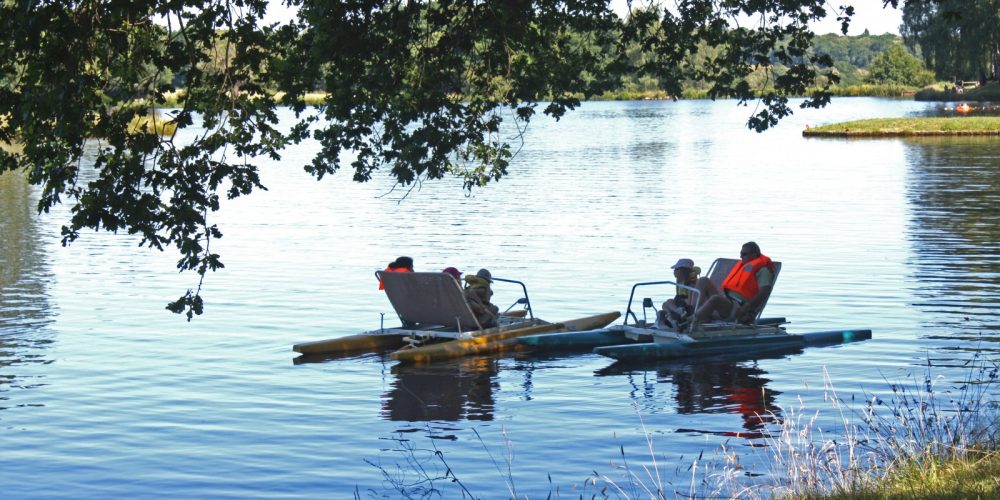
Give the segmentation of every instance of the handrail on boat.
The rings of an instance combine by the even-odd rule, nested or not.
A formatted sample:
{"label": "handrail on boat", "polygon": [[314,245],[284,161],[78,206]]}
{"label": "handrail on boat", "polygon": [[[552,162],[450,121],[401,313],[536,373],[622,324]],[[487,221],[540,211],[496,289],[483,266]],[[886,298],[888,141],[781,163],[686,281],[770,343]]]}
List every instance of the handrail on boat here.
{"label": "handrail on boat", "polygon": [[511,310],[515,306],[522,303],[527,312],[530,319],[534,319],[533,313],[526,286],[523,282],[515,280],[493,277],[492,280],[520,285],[523,292],[523,296],[510,305],[507,309],[503,311],[505,313]]}
{"label": "handrail on boat", "polygon": [[[623,325],[628,325],[629,316],[631,316],[635,324],[640,323],[636,315],[631,308],[636,290],[639,286],[662,285],[671,285],[688,290],[694,293],[696,298],[693,305],[694,309],[697,310],[700,303],[700,290],[686,285],[680,285],[672,281],[656,281],[652,282],[642,282],[634,284],[632,288],[624,319]],[[646,319],[645,312],[645,304],[643,308],[644,316],[644,323]],[[656,310],[655,309],[655,305],[651,306]]]}

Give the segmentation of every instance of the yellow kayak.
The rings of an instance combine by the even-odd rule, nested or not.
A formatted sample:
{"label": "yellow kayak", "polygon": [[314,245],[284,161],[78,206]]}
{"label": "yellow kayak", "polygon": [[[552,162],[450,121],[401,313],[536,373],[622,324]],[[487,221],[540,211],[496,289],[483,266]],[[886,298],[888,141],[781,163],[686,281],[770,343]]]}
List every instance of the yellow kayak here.
{"label": "yellow kayak", "polygon": [[[399,349],[407,345],[407,337],[423,334],[431,333],[435,330],[424,331],[399,327],[393,327],[335,338],[304,342],[293,345],[292,349],[296,352],[307,355],[322,355],[326,357],[333,357],[345,355],[354,355],[362,353],[379,353]],[[503,332],[516,328],[521,328],[541,324],[541,320],[527,320],[517,323],[483,330],[480,334],[489,335]],[[503,316],[510,318],[523,318],[525,311],[514,311],[510,313],[504,313]]]}
{"label": "yellow kayak", "polygon": [[336,338],[305,342],[293,345],[293,351],[308,355],[336,355],[366,352],[383,352],[394,349],[398,349],[407,344],[404,338],[408,334],[395,332],[391,328],[384,331],[379,330]]}

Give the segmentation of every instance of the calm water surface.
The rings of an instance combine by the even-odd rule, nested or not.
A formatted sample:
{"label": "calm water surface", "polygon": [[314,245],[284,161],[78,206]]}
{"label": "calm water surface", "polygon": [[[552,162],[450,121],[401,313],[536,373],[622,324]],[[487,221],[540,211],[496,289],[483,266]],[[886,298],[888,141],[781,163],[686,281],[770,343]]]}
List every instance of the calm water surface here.
{"label": "calm water surface", "polygon": [[[207,314],[190,323],[164,310],[165,303],[197,284],[194,276],[175,273],[175,255],[139,249],[131,236],[92,233],[65,249],[57,238],[68,211],[35,215],[36,191],[11,174],[0,180],[0,497],[28,497],[398,497],[392,482],[415,482],[417,463],[436,477],[445,471],[436,451],[473,495],[486,498],[510,497],[507,458],[516,494],[542,497],[553,491],[570,498],[602,487],[584,484],[593,471],[620,480],[621,446],[634,466],[651,462],[645,435],[652,436],[656,460],[672,486],[687,491],[692,460],[726,445],[752,471],[767,471],[762,436],[776,429],[791,407],[822,411],[816,425],[836,432],[842,418],[824,401],[830,383],[843,398],[887,391],[886,381],[921,377],[929,359],[942,386],[962,378],[961,365],[977,353],[995,361],[1000,330],[1000,141],[993,139],[878,140],[806,140],[799,134],[805,126],[865,117],[941,114],[940,104],[874,99],[838,99],[828,110],[801,112],[764,135],[744,129],[749,110],[724,101],[588,103],[559,122],[533,122],[507,179],[467,197],[456,180],[423,183],[407,194],[382,177],[361,186],[342,173],[318,183],[300,169],[317,150],[311,143],[289,150],[282,162],[262,165],[268,191],[228,203],[214,218],[226,236],[215,244],[227,267],[206,281]],[[538,316],[558,320],[623,308],[633,282],[670,278],[669,264],[686,256],[705,268],[717,256],[735,257],[748,239],[785,264],[767,313],[791,319],[790,332],[869,326],[875,340],[760,359],[722,359],[626,366],[595,356],[473,358],[426,368],[401,367],[376,355],[316,363],[295,363],[292,343],[344,335],[376,327],[389,306],[371,274],[399,255],[414,256],[419,270],[491,268],[493,275],[526,281]],[[456,482],[433,481],[447,499],[462,494]],[[500,287],[497,303],[516,298]]]}

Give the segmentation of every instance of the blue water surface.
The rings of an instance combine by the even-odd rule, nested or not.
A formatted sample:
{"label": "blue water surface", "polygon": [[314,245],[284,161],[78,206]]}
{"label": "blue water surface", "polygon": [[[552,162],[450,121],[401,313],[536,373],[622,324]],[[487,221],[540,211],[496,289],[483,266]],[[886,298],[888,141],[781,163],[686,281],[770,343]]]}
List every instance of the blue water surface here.
{"label": "blue water surface", "polygon": [[[211,219],[225,235],[212,245],[227,266],[204,281],[205,315],[189,322],[164,310],[165,304],[198,284],[196,275],[176,272],[176,254],[139,248],[136,237],[90,232],[67,248],[60,245],[59,229],[70,217],[66,206],[40,217],[32,208],[38,192],[12,173],[0,178],[0,495],[6,498],[213,497],[391,498],[437,491],[443,497],[528,497],[629,496],[621,464],[655,467],[662,483],[684,493],[698,486],[693,461],[735,452],[747,472],[768,476],[767,438],[795,408],[819,412],[814,428],[835,433],[846,417],[830,405],[832,391],[856,407],[897,379],[923,379],[929,362],[941,386],[960,382],[972,357],[996,360],[1000,291],[1000,180],[1000,142],[993,138],[842,140],[804,139],[803,128],[847,119],[941,114],[941,105],[892,99],[838,98],[828,109],[800,111],[763,135],[745,128],[751,110],[729,101],[588,102],[558,122],[540,117],[529,126],[506,178],[485,189],[464,193],[459,179],[420,182],[411,189],[394,186],[385,173],[359,185],[345,171],[319,182],[301,170],[319,149],[315,142],[293,146],[280,161],[259,161],[267,191],[227,202]],[[706,268],[715,257],[734,257],[748,239],[784,266],[766,315],[788,317],[790,332],[867,327],[875,333],[870,341],[772,356],[621,365],[596,355],[477,357],[423,367],[404,367],[377,355],[296,364],[292,344],[374,329],[393,313],[372,274],[400,254],[414,257],[418,270],[490,268],[494,275],[526,282],[537,316],[552,321],[623,309],[633,282],[670,279],[670,264],[685,256]],[[497,288],[496,302],[513,301],[516,290]]]}

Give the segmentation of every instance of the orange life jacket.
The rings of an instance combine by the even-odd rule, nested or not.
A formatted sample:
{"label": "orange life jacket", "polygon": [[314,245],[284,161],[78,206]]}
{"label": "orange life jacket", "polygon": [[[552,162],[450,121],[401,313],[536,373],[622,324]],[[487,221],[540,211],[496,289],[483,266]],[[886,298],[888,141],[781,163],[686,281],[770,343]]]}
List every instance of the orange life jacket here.
{"label": "orange life jacket", "polygon": [[[413,270],[408,268],[388,268],[388,267],[381,272],[413,272]],[[380,279],[379,282],[379,290],[384,290],[384,285]]]}
{"label": "orange life jacket", "polygon": [[775,274],[775,268],[771,259],[761,254],[760,256],[748,262],[741,262],[736,264],[722,284],[723,290],[730,290],[740,294],[748,300],[752,299],[758,293],[759,289],[756,276],[757,271],[762,267],[766,267],[771,270],[772,276]]}

